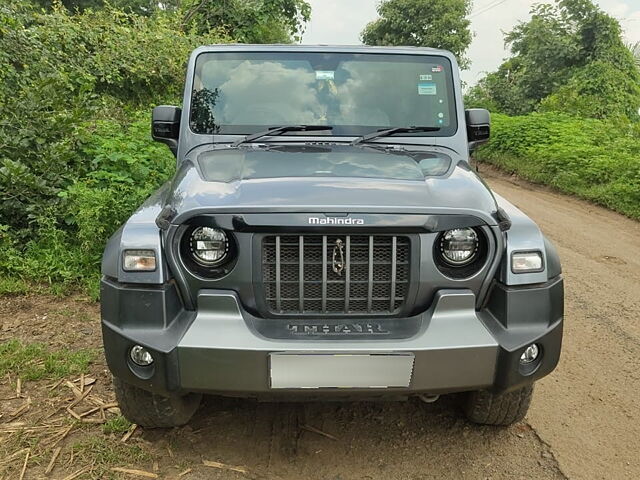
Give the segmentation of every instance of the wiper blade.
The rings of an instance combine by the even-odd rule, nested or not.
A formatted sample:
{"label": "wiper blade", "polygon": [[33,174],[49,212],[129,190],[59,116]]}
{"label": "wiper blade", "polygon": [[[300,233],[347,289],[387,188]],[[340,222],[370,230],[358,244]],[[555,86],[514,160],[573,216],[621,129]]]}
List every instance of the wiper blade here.
{"label": "wiper blade", "polygon": [[284,126],[276,127],[263,131],[248,135],[232,144],[233,148],[245,143],[247,143],[266,136],[273,136],[292,131],[317,131],[332,130],[334,126],[326,125],[286,125]]}
{"label": "wiper blade", "polygon": [[402,133],[432,132],[440,131],[440,127],[420,126],[411,126],[407,127],[397,127],[381,130],[376,131],[360,137],[350,143],[354,145],[361,143],[365,143],[371,140],[382,137]]}

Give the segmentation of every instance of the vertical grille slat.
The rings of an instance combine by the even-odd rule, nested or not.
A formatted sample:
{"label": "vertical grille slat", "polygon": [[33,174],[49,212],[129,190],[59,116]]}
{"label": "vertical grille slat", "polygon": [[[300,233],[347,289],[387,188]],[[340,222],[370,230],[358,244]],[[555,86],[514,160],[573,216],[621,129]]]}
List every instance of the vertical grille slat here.
{"label": "vertical grille slat", "polygon": [[298,274],[299,278],[299,311],[304,313],[304,238],[301,234],[298,238],[299,244],[299,270]]}
{"label": "vertical grille slat", "polygon": [[322,238],[322,292],[321,307],[323,313],[327,312],[326,311],[327,291],[327,237],[325,234]]}
{"label": "vertical grille slat", "polygon": [[396,284],[397,262],[397,237],[393,235],[392,240],[391,263],[392,261],[391,270],[391,282],[390,305],[390,309],[394,310],[396,291]]}
{"label": "vertical grille slat", "polygon": [[281,261],[280,257],[281,251],[281,240],[279,235],[276,238],[275,256],[276,284],[276,308],[277,312],[281,312]]}
{"label": "vertical grille slat", "polygon": [[405,304],[409,286],[410,258],[411,243],[409,237],[403,236],[358,234],[354,235],[283,234],[263,236],[261,254],[263,290],[266,307],[270,313],[286,315],[326,315],[333,316],[367,314],[395,315]]}
{"label": "vertical grille slat", "polygon": [[374,255],[374,237],[370,235],[369,239],[368,254],[368,280],[367,303],[367,312],[372,312],[373,285]]}
{"label": "vertical grille slat", "polygon": [[345,274],[345,305],[344,309],[348,314],[350,307],[349,303],[350,289],[350,265],[351,261],[350,254],[350,236],[346,236],[346,250],[345,261],[346,261],[344,270]]}

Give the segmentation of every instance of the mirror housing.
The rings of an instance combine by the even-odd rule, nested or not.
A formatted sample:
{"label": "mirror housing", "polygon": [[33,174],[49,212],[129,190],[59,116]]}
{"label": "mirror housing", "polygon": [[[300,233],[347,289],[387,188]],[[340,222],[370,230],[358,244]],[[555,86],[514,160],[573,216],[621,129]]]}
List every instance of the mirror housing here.
{"label": "mirror housing", "polygon": [[469,145],[469,150],[472,151],[480,145],[486,143],[490,137],[490,112],[485,109],[476,108],[465,110],[465,116],[467,128],[467,133]]}
{"label": "mirror housing", "polygon": [[152,114],[152,138],[156,141],[166,144],[175,156],[177,152],[181,115],[182,111],[179,107],[164,105],[154,107]]}

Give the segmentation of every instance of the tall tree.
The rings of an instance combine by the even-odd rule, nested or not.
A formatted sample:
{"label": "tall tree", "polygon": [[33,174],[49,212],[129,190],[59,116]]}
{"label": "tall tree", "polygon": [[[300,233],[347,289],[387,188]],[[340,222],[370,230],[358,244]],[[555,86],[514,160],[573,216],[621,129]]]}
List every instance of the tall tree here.
{"label": "tall tree", "polygon": [[619,22],[601,10],[590,0],[555,0],[554,4],[543,4],[533,7],[531,20],[517,25],[505,38],[506,44],[510,46],[512,56],[495,72],[488,74],[468,95],[469,103],[497,106],[500,111],[511,114],[525,114],[535,110],[560,111],[582,116],[599,118],[622,115],[635,119],[640,102],[640,72],[636,66],[633,55],[623,42]]}
{"label": "tall tree", "polygon": [[32,0],[34,4],[51,11],[57,4],[64,6],[71,12],[82,12],[88,9],[95,10],[110,7],[123,10],[123,11],[143,15],[149,15],[158,9],[163,10],[174,10],[180,7],[180,0]]}
{"label": "tall tree", "polygon": [[184,29],[192,28],[201,33],[215,30],[225,33],[242,43],[287,43],[300,40],[306,23],[310,17],[312,7],[304,0],[187,0],[184,7],[186,11],[183,22]]}
{"label": "tall tree", "polygon": [[467,17],[471,9],[471,0],[383,0],[378,6],[377,10],[380,18],[369,23],[361,33],[361,40],[368,45],[402,45],[441,48],[449,50],[455,54],[460,64],[464,68],[468,67],[470,61],[464,56],[472,40],[472,34],[469,28],[470,22]]}
{"label": "tall tree", "polygon": [[635,44],[631,44],[630,43],[629,48],[634,57],[635,62],[637,67],[640,68],[640,42],[636,42]]}

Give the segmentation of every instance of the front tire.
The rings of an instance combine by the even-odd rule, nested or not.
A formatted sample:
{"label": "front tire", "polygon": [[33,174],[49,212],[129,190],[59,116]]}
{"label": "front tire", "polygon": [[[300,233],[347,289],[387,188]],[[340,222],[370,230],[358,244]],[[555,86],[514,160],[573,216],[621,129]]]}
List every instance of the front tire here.
{"label": "front tire", "polygon": [[202,395],[192,393],[185,396],[165,397],[139,388],[124,382],[115,376],[113,382],[116,398],[123,416],[131,422],[147,428],[155,428],[172,427],[184,425],[190,420],[200,405]]}
{"label": "front tire", "polygon": [[486,425],[507,426],[523,420],[529,408],[533,392],[533,384],[505,393],[495,394],[485,390],[470,392],[467,395],[464,410],[467,418],[472,422]]}

